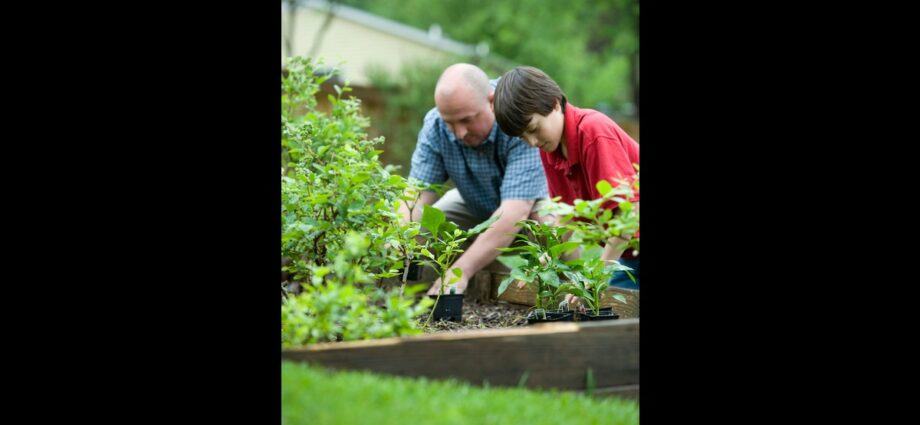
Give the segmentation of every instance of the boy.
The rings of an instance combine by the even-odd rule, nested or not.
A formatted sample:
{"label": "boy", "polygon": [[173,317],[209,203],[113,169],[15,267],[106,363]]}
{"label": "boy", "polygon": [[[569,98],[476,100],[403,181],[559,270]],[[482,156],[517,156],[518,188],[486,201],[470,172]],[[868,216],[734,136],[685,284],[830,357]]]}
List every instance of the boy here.
{"label": "boy", "polygon": [[[499,80],[494,94],[493,105],[495,116],[501,130],[510,136],[519,137],[531,146],[541,149],[540,155],[547,179],[551,197],[561,196],[561,201],[573,205],[575,199],[591,200],[602,197],[594,185],[603,178],[616,187],[621,180],[632,182],[637,173],[632,164],[639,164],[639,145],[605,114],[589,109],[580,109],[568,103],[564,94],[554,80],[537,68],[522,66],[509,71]],[[608,239],[602,258],[606,260],[617,260],[633,269],[635,283],[623,272],[616,272],[609,285],[639,290],[638,257],[624,251],[631,235]],[[604,207],[615,209],[618,205],[611,203]],[[638,208],[638,192],[633,200]]]}

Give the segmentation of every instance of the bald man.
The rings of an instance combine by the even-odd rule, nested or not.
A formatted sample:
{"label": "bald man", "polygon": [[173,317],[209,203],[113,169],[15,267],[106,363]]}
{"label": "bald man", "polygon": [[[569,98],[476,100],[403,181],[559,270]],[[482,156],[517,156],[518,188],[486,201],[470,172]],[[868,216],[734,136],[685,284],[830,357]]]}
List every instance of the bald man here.
{"label": "bald man", "polygon": [[[457,294],[465,292],[470,277],[496,259],[500,253],[497,249],[509,246],[520,228],[514,225],[517,221],[528,218],[537,219],[537,202],[548,197],[547,183],[538,150],[530,149],[528,145],[503,133],[496,123],[491,104],[498,79],[490,81],[485,73],[476,66],[464,63],[451,65],[443,72],[437,83],[434,95],[435,107],[426,114],[411,161],[410,177],[432,184],[444,184],[449,178],[457,188],[448,191],[440,199],[435,192],[423,191],[418,206],[413,211],[413,220],[418,221],[422,213],[422,205],[433,205],[443,211],[449,220],[456,222],[461,228],[468,229],[486,220],[494,214],[501,214],[500,219],[478,237],[452,265],[462,270],[462,278],[455,285]],[[439,291],[440,281],[436,281],[427,294],[434,295]],[[409,211],[403,207],[404,218],[408,218]]]}

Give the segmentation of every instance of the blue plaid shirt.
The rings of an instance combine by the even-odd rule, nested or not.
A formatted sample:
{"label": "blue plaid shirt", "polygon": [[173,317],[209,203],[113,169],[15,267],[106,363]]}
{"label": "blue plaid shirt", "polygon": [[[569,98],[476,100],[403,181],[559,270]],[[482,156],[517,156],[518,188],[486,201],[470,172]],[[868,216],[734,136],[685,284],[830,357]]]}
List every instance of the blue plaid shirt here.
{"label": "blue plaid shirt", "polygon": [[[426,115],[411,162],[410,177],[429,183],[443,184],[448,178],[452,180],[467,205],[482,219],[488,218],[498,207],[502,200],[532,200],[548,197],[547,183],[538,149],[534,149],[518,138],[513,138],[503,133],[495,122],[486,141],[476,148],[468,147],[452,133],[442,119],[436,108],[432,108]],[[493,89],[498,79],[491,81]]]}

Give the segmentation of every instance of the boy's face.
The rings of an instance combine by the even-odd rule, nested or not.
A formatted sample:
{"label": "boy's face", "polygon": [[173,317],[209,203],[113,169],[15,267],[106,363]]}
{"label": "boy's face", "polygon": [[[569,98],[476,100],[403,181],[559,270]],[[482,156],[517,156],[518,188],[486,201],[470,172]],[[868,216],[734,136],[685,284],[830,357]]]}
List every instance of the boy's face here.
{"label": "boy's face", "polygon": [[557,149],[562,139],[564,123],[564,115],[561,110],[558,100],[555,107],[549,114],[545,116],[536,113],[531,116],[529,123],[520,137],[531,146],[539,148],[547,152],[552,152]]}

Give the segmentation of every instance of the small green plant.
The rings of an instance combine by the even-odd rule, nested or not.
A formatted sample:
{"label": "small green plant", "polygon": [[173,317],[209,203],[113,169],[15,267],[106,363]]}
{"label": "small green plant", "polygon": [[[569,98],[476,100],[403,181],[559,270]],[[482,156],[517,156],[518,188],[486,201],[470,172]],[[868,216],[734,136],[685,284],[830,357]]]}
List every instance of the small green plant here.
{"label": "small green plant", "polygon": [[[387,240],[388,244],[398,252],[402,262],[402,274],[400,278],[404,286],[411,267],[426,246],[424,235],[420,236],[421,223],[409,220],[404,221],[394,216],[392,222],[396,229],[394,237]],[[423,191],[433,191],[439,194],[443,194],[443,185],[426,183],[413,178],[409,178],[399,199],[409,213],[409,217],[412,217],[418,205],[418,201]]]}
{"label": "small green plant", "polygon": [[[615,261],[606,262],[601,259],[603,249],[597,245],[592,245],[582,251],[580,258],[570,261],[571,271],[563,272],[567,279],[567,283],[560,288],[561,292],[570,294],[580,297],[584,302],[587,309],[598,315],[603,301],[604,292],[608,287],[608,281],[614,272],[619,271],[629,272],[630,268]],[[622,302],[626,302],[625,297],[619,294],[613,294],[615,298]]]}
{"label": "small green plant", "polygon": [[501,296],[513,282],[518,281],[527,284],[536,294],[535,308],[536,312],[543,312],[543,319],[547,308],[554,308],[558,303],[563,287],[559,277],[560,273],[571,270],[570,266],[562,260],[563,256],[578,248],[579,242],[564,242],[564,236],[568,229],[529,219],[516,223],[525,230],[517,234],[517,245],[507,248],[499,248],[503,252],[517,252],[517,255],[502,256],[497,259],[510,269],[510,275],[499,284],[498,295]]}
{"label": "small green plant", "polygon": [[[573,205],[562,203],[555,199],[545,204],[540,213],[546,215],[551,214],[559,216],[560,226],[567,232],[572,232],[568,243],[575,243],[583,248],[580,258],[567,262],[571,269],[563,272],[569,282],[562,286],[561,291],[580,297],[595,314],[599,314],[604,291],[608,286],[608,281],[615,271],[625,271],[632,279],[629,268],[616,261],[603,261],[601,243],[622,235],[633,235],[639,228],[639,213],[631,201],[640,186],[638,173],[632,183],[622,182],[615,188],[604,179],[595,184],[602,197],[594,200],[576,200]],[[639,238],[632,238],[629,242],[628,249],[639,250]],[[617,203],[619,212],[615,214],[604,205],[612,201]],[[615,293],[614,298],[626,303],[625,297]]]}
{"label": "small green plant", "polygon": [[[428,230],[429,234],[426,246],[420,250],[422,255],[428,258],[419,263],[435,268],[441,283],[435,303],[436,305],[445,291],[445,288],[459,281],[462,276],[462,269],[450,267],[458,256],[463,252],[462,246],[465,241],[489,228],[500,217],[496,214],[489,219],[470,229],[465,231],[461,229],[453,222],[446,220],[445,214],[439,209],[429,205],[424,205],[421,221],[421,226]],[[429,324],[434,313],[433,308],[428,319]]]}

